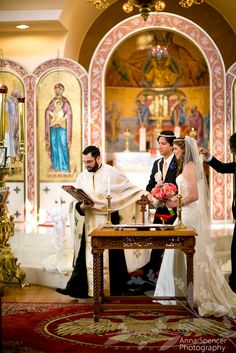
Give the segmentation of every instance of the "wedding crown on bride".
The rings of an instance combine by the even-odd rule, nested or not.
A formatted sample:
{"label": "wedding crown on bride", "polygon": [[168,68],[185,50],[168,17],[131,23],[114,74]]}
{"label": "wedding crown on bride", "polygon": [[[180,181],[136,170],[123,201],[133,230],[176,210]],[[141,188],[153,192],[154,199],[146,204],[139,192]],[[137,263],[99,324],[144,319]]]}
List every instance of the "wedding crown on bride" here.
{"label": "wedding crown on bride", "polygon": [[178,137],[180,138],[176,138],[175,137],[174,142],[177,141],[185,141],[185,138],[183,137]]}
{"label": "wedding crown on bride", "polygon": [[169,138],[170,137],[176,139],[176,137],[177,136],[173,135],[168,134],[170,135],[165,134],[161,134],[161,133],[157,136],[160,137],[168,137]]}

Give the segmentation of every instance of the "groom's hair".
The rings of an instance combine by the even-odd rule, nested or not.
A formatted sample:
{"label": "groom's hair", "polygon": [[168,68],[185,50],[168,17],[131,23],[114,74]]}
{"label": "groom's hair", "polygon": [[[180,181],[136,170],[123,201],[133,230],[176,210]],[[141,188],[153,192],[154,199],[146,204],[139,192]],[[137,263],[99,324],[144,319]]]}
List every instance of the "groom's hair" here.
{"label": "groom's hair", "polygon": [[161,131],[157,138],[157,142],[159,142],[160,137],[164,137],[168,143],[172,146],[173,146],[173,142],[175,138],[176,140],[176,137],[173,131],[169,130],[165,130]]}
{"label": "groom's hair", "polygon": [[231,153],[236,153],[236,133],[232,134],[234,135],[231,135],[230,140],[230,147]]}
{"label": "groom's hair", "polygon": [[100,156],[100,151],[98,147],[91,145],[89,146],[87,146],[82,153],[84,155],[88,155],[90,152],[93,158],[98,158],[96,157]]}

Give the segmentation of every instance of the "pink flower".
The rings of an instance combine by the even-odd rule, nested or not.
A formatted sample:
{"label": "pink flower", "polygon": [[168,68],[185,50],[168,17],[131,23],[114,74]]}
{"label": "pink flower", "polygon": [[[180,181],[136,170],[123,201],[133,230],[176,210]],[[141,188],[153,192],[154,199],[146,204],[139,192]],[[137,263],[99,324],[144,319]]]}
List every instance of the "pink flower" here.
{"label": "pink flower", "polygon": [[167,198],[174,196],[176,194],[177,190],[176,186],[173,184],[170,183],[166,185],[165,188],[165,193]]}
{"label": "pink flower", "polygon": [[177,186],[171,183],[165,183],[159,182],[151,191],[151,195],[159,201],[162,201],[170,199],[170,198],[176,194],[177,190]]}

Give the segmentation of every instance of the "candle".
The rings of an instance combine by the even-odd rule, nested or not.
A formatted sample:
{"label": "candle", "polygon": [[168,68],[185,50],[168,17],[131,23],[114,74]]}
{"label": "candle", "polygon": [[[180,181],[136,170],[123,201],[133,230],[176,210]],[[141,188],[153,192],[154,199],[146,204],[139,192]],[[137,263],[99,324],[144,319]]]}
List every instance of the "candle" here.
{"label": "candle", "polygon": [[143,126],[139,128],[139,151],[141,152],[145,152],[146,150],[146,127]]}
{"label": "candle", "polygon": [[108,175],[108,195],[110,195],[110,175]]}
{"label": "candle", "polygon": [[174,133],[176,137],[179,137],[181,132],[181,128],[180,127],[176,125],[174,128]]}

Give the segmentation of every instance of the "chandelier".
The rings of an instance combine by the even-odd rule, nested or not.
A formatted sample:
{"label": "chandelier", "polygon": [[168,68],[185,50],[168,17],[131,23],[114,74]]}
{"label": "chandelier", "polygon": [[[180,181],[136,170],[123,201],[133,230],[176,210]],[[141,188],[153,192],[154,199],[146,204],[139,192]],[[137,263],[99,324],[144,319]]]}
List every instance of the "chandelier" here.
{"label": "chandelier", "polygon": [[158,60],[163,60],[167,58],[169,54],[169,51],[167,46],[163,46],[159,44],[155,45],[148,49],[148,53],[149,57],[154,58]]}
{"label": "chandelier", "polygon": [[[128,14],[132,12],[134,8],[134,7],[138,8],[141,15],[146,22],[150,12],[153,10],[159,12],[164,10],[166,6],[165,1],[161,0],[126,0],[128,1],[123,4],[123,8],[124,12],[128,13]],[[202,4],[204,0],[178,0],[179,1],[178,3],[181,7],[185,8],[189,8],[193,5],[200,5]],[[87,0],[87,2],[91,3],[98,9],[106,9],[110,4],[109,5],[109,0]]]}
{"label": "chandelier", "polygon": [[156,32],[153,36],[152,43],[151,41],[151,46],[147,48],[148,55],[151,59],[155,59],[160,63],[165,63],[165,62],[169,55],[169,50],[165,36],[165,34],[164,33],[160,31],[161,32]]}

